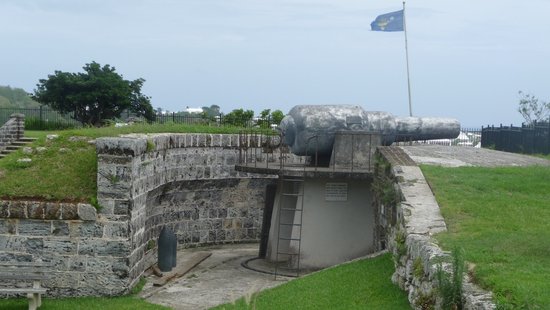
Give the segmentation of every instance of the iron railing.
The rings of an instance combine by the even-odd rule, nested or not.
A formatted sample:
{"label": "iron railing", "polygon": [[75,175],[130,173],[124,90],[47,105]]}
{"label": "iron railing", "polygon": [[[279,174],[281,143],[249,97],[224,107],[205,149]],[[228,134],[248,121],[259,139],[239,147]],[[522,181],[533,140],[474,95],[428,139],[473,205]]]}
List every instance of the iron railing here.
{"label": "iron railing", "polygon": [[[219,114],[214,116],[208,116],[200,114],[183,114],[180,112],[174,112],[170,113],[160,113],[156,114],[153,123],[162,124],[170,123],[192,125],[221,126],[230,126],[244,128],[271,128],[277,124],[270,117],[264,118],[250,118],[248,117],[240,119],[233,117],[227,117],[223,114]],[[13,113],[20,113],[25,115],[26,128],[36,130],[61,129],[72,127],[79,127],[83,124],[73,118],[73,113],[62,114],[47,106],[41,106],[38,108],[0,108],[0,124],[4,124],[10,117]],[[117,121],[124,122],[138,120],[141,119],[129,111],[124,111]]]}
{"label": "iron railing", "polygon": [[482,127],[482,136],[481,143],[482,147],[503,151],[528,154],[550,154],[550,122],[534,122],[533,124],[517,126],[505,126],[501,125],[497,127],[493,126]]}

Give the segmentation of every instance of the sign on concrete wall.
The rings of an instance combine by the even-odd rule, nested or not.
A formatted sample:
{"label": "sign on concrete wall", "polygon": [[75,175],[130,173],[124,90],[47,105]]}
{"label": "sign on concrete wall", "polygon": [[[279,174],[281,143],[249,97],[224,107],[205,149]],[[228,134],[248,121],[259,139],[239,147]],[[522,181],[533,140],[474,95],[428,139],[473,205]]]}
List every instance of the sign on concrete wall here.
{"label": "sign on concrete wall", "polygon": [[326,183],[325,190],[325,201],[347,201],[348,193],[348,184],[346,183]]}

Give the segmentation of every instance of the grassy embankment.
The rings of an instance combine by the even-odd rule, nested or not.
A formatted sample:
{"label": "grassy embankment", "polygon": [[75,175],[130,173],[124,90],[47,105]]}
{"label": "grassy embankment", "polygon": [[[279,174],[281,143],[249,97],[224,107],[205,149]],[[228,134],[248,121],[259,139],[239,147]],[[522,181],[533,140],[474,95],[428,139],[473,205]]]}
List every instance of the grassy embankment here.
{"label": "grassy embankment", "polygon": [[[94,145],[86,141],[94,138],[139,132],[140,133],[156,133],[165,132],[180,133],[184,132],[219,133],[237,133],[243,128],[195,126],[177,124],[138,124],[130,126],[122,127],[87,128],[54,132],[46,131],[26,131],[25,136],[39,138],[32,147],[46,147],[46,151],[40,152],[34,151],[33,154],[23,154],[21,150],[5,158],[0,161],[0,198],[32,198],[37,199],[90,202],[96,194],[97,188],[96,180],[97,166],[97,158]],[[24,157],[32,158],[31,164],[18,163],[17,160]],[[45,139],[48,134],[58,134],[59,138],[52,140]],[[88,137],[89,139],[73,141],[70,138],[75,136]]]}
{"label": "grassy embankment", "polygon": [[463,248],[465,261],[475,264],[475,268],[472,274],[480,285],[493,291],[500,309],[549,309],[550,302],[550,238],[550,167],[521,167],[487,168],[470,167],[458,168],[445,168],[430,166],[421,167],[435,194],[448,227],[448,232],[436,236],[444,249],[450,250],[456,247]]}

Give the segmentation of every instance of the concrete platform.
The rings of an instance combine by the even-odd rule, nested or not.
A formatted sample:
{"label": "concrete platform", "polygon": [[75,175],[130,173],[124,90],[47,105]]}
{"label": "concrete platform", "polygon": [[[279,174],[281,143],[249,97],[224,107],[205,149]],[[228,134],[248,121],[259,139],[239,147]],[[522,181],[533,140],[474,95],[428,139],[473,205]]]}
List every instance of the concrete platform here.
{"label": "concrete platform", "polygon": [[438,165],[448,167],[474,166],[487,167],[510,166],[528,166],[533,165],[550,166],[550,161],[545,159],[533,156],[504,152],[481,148],[476,148],[468,146],[450,146],[428,145],[415,145],[411,146],[401,146],[405,153],[414,161],[418,164]]}
{"label": "concrete platform", "polygon": [[199,309],[207,309],[222,304],[232,302],[244,296],[249,296],[256,292],[283,284],[292,278],[277,276],[277,280],[273,275],[254,271],[244,268],[241,263],[258,255],[259,244],[238,244],[179,250],[178,255],[178,261],[193,257],[193,252],[209,252],[213,254],[182,277],[173,280],[160,288],[152,285],[157,276],[152,275],[148,276],[148,281],[140,295],[149,302],[166,306],[176,310]]}

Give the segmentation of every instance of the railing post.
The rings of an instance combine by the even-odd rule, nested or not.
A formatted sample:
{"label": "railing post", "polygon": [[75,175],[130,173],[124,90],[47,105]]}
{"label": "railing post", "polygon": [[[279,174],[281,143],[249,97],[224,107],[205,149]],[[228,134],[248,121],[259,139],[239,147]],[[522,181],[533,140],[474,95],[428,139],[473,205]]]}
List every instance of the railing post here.
{"label": "railing post", "polygon": [[44,128],[42,126],[44,125],[43,114],[43,107],[41,104],[39,108],[41,109],[39,110],[40,116],[39,118],[40,122],[40,128]]}

